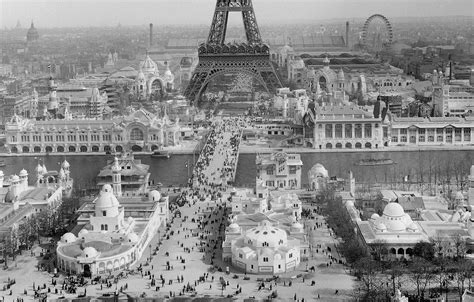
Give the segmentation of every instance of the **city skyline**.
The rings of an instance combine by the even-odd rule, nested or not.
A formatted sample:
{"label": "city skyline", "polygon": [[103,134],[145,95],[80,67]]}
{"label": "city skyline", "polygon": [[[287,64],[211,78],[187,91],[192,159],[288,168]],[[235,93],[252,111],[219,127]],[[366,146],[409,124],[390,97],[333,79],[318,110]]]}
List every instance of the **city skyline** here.
{"label": "city skyline", "polygon": [[[2,20],[1,28],[13,28],[19,20],[23,28],[29,27],[31,20],[35,23],[36,27],[78,27],[101,26],[114,26],[120,23],[125,26],[140,25],[151,23],[158,25],[208,25],[212,16],[215,4],[214,0],[201,1],[195,0],[186,0],[124,1],[114,2],[110,0],[91,1],[65,0],[52,0],[44,1],[22,0],[18,1],[8,0],[1,0],[0,5]],[[389,18],[406,17],[415,17],[455,16],[459,15],[472,16],[473,4],[470,0],[420,0],[415,3],[407,0],[398,1],[392,0],[385,1],[367,0],[350,1],[346,0],[328,0],[314,1],[300,0],[296,1],[270,0],[253,1],[259,24],[279,24],[316,22],[332,19],[349,19],[366,18],[375,13],[383,14]],[[231,15],[230,25],[239,25],[240,19]],[[423,15],[420,16],[420,7],[423,7]]]}

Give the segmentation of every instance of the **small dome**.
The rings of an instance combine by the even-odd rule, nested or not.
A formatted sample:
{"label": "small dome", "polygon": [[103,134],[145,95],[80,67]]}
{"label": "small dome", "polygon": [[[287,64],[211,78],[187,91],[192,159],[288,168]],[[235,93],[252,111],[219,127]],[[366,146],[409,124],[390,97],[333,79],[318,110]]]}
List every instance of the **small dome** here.
{"label": "small dome", "polygon": [[19,174],[20,177],[28,176],[28,172],[24,169],[22,169]]}
{"label": "small dome", "polygon": [[20,180],[20,179],[18,175],[13,175],[11,179],[12,184],[14,182],[19,182]]}
{"label": "small dome", "polygon": [[95,208],[98,209],[116,207],[120,206],[119,205],[119,203],[116,197],[114,196],[112,188],[109,184],[105,184],[102,189],[99,196],[96,201],[95,204]]}
{"label": "small dome", "polygon": [[143,72],[142,71],[141,69],[137,75],[136,80],[139,81],[145,81],[146,79],[146,78]]}
{"label": "small dome", "polygon": [[84,227],[80,232],[79,230],[78,237],[81,238],[90,232],[86,229]]}
{"label": "small dome", "polygon": [[66,160],[63,161],[61,167],[62,165],[62,168],[66,169],[70,167],[70,165],[68,161]]}
{"label": "small dome", "polygon": [[127,235],[126,240],[129,243],[137,243],[139,240],[139,236],[135,233],[132,232]]}
{"label": "small dome", "polygon": [[149,55],[147,55],[144,61],[142,61],[140,65],[140,69],[143,70],[144,73],[158,73],[158,68],[156,63],[151,59]]}
{"label": "small dome", "polygon": [[384,232],[387,231],[387,228],[385,224],[384,223],[380,223],[376,225],[376,228],[380,231]]}
{"label": "small dome", "polygon": [[375,220],[381,217],[376,213],[375,213],[371,215],[371,219]]}
{"label": "small dome", "polygon": [[320,177],[327,178],[328,176],[328,172],[327,170],[322,164],[318,163],[314,165],[309,172],[309,174],[313,175],[315,177]]}
{"label": "small dome", "polygon": [[69,232],[65,234],[61,237],[61,242],[66,243],[71,243],[76,241],[77,239],[77,237],[72,233]]}
{"label": "small dome", "polygon": [[388,203],[385,207],[383,213],[384,216],[395,217],[401,217],[405,215],[403,208],[400,204],[395,202],[390,202],[392,203]]}
{"label": "small dome", "polygon": [[82,257],[87,258],[93,258],[97,257],[99,253],[97,251],[95,248],[89,246],[84,249],[82,253]]}
{"label": "small dome", "polygon": [[260,225],[249,230],[245,233],[246,241],[249,240],[251,241],[253,246],[257,246],[258,247],[263,246],[264,242],[268,247],[275,247],[281,245],[287,245],[287,234],[284,230],[277,228],[273,227],[269,221],[263,221]]}
{"label": "small dome", "polygon": [[160,201],[161,197],[161,195],[157,190],[153,190],[149,193],[149,197],[150,201],[154,201],[156,202]]}

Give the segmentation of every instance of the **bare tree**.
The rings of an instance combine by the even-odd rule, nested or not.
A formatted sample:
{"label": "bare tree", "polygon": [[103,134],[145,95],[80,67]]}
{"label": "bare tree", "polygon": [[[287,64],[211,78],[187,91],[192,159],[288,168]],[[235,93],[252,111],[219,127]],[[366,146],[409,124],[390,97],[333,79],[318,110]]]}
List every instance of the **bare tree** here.
{"label": "bare tree", "polygon": [[379,262],[374,260],[369,257],[359,259],[354,265],[354,269],[356,270],[356,275],[360,280],[362,282],[364,295],[364,301],[376,301],[380,285],[380,278],[378,278],[378,273],[380,272],[381,266]]}
{"label": "bare tree", "polygon": [[372,249],[372,253],[371,253],[376,261],[380,261],[383,260],[388,253],[388,250],[386,246],[387,242],[385,240],[381,239],[376,239],[378,240],[374,240],[370,245],[371,249]]}
{"label": "bare tree", "polygon": [[411,281],[413,281],[416,286],[417,292],[417,296],[420,302],[424,300],[424,294],[426,289],[434,278],[434,273],[433,275],[434,268],[432,264],[428,261],[423,258],[418,257],[414,257],[412,262],[410,266],[410,272],[409,277]]}
{"label": "bare tree", "polygon": [[468,288],[470,288],[470,280],[472,277],[472,272],[474,268],[472,262],[468,260],[463,259],[456,262],[455,270],[453,272],[454,281],[456,284],[456,288],[458,292],[459,297],[462,298],[462,296],[466,288],[466,282],[468,282]]}

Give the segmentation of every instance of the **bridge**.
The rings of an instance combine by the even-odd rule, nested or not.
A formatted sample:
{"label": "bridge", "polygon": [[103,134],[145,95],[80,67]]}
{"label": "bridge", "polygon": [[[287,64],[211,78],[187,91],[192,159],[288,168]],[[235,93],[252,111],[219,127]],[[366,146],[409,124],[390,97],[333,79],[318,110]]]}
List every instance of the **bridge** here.
{"label": "bridge", "polygon": [[193,186],[199,186],[203,181],[207,181],[207,185],[214,186],[226,186],[235,181],[235,175],[237,167],[240,143],[242,136],[242,131],[240,127],[234,127],[238,119],[229,118],[214,122],[211,131],[207,138],[206,142],[200,153],[198,160],[195,165],[193,171]]}

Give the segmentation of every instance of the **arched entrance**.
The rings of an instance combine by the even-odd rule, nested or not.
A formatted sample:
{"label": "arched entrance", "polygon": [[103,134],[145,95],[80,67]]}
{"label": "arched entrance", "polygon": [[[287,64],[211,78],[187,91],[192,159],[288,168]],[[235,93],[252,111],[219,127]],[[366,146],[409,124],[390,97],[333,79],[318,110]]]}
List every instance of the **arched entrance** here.
{"label": "arched entrance", "polygon": [[319,79],[319,82],[318,80],[321,89],[324,90],[326,90],[327,86],[327,81],[325,77],[323,76],[322,75]]}
{"label": "arched entrance", "polygon": [[64,147],[62,146],[58,146],[57,148],[57,152],[64,152]]}
{"label": "arched entrance", "polygon": [[352,144],[348,142],[348,143],[345,144],[345,148],[350,149],[352,148]]}
{"label": "arched entrance", "polygon": [[11,152],[14,153],[18,153],[18,148],[15,146],[11,148]]}
{"label": "arched entrance", "polygon": [[119,145],[118,146],[117,145],[115,149],[116,151],[117,152],[123,152],[123,147]]}
{"label": "arched entrance", "polygon": [[370,149],[372,147],[371,143],[367,142],[365,145],[365,148]]}
{"label": "arched entrance", "polygon": [[133,128],[130,133],[130,140],[135,141],[143,141],[144,139],[144,134],[142,130],[138,128]]}
{"label": "arched entrance", "polygon": [[111,147],[109,145],[105,145],[107,146],[104,146],[104,152],[110,152],[111,151]]}
{"label": "arched entrance", "polygon": [[151,147],[151,151],[155,151],[156,150],[160,148],[156,145],[152,145]]}
{"label": "arched entrance", "polygon": [[22,152],[25,153],[29,153],[29,147],[25,146],[22,148]]}
{"label": "arched entrance", "polygon": [[34,147],[34,152],[37,153],[41,152],[41,147],[37,146]]}
{"label": "arched entrance", "polygon": [[69,146],[68,150],[70,151],[68,152],[76,152],[76,150],[75,146]]}
{"label": "arched entrance", "polygon": [[49,153],[53,151],[53,148],[50,146],[46,146],[45,150],[48,154]]}
{"label": "arched entrance", "polygon": [[92,147],[92,152],[99,152],[99,147],[95,145],[93,146]]}
{"label": "arched entrance", "polygon": [[131,149],[133,152],[141,152],[143,150],[142,147],[141,147],[137,145],[133,145]]}
{"label": "arched entrance", "polygon": [[89,278],[91,277],[90,265],[89,264],[85,264],[84,267],[83,276]]}
{"label": "arched entrance", "polygon": [[362,148],[362,144],[359,142],[358,141],[355,145],[356,150],[357,149],[361,149]]}
{"label": "arched entrance", "polygon": [[342,144],[340,143],[336,143],[336,149],[342,149]]}
{"label": "arched entrance", "polygon": [[327,143],[326,145],[326,149],[332,149],[332,144],[331,143]]}
{"label": "arched entrance", "polygon": [[87,150],[87,146],[80,146],[80,152],[87,152],[88,148]]}

